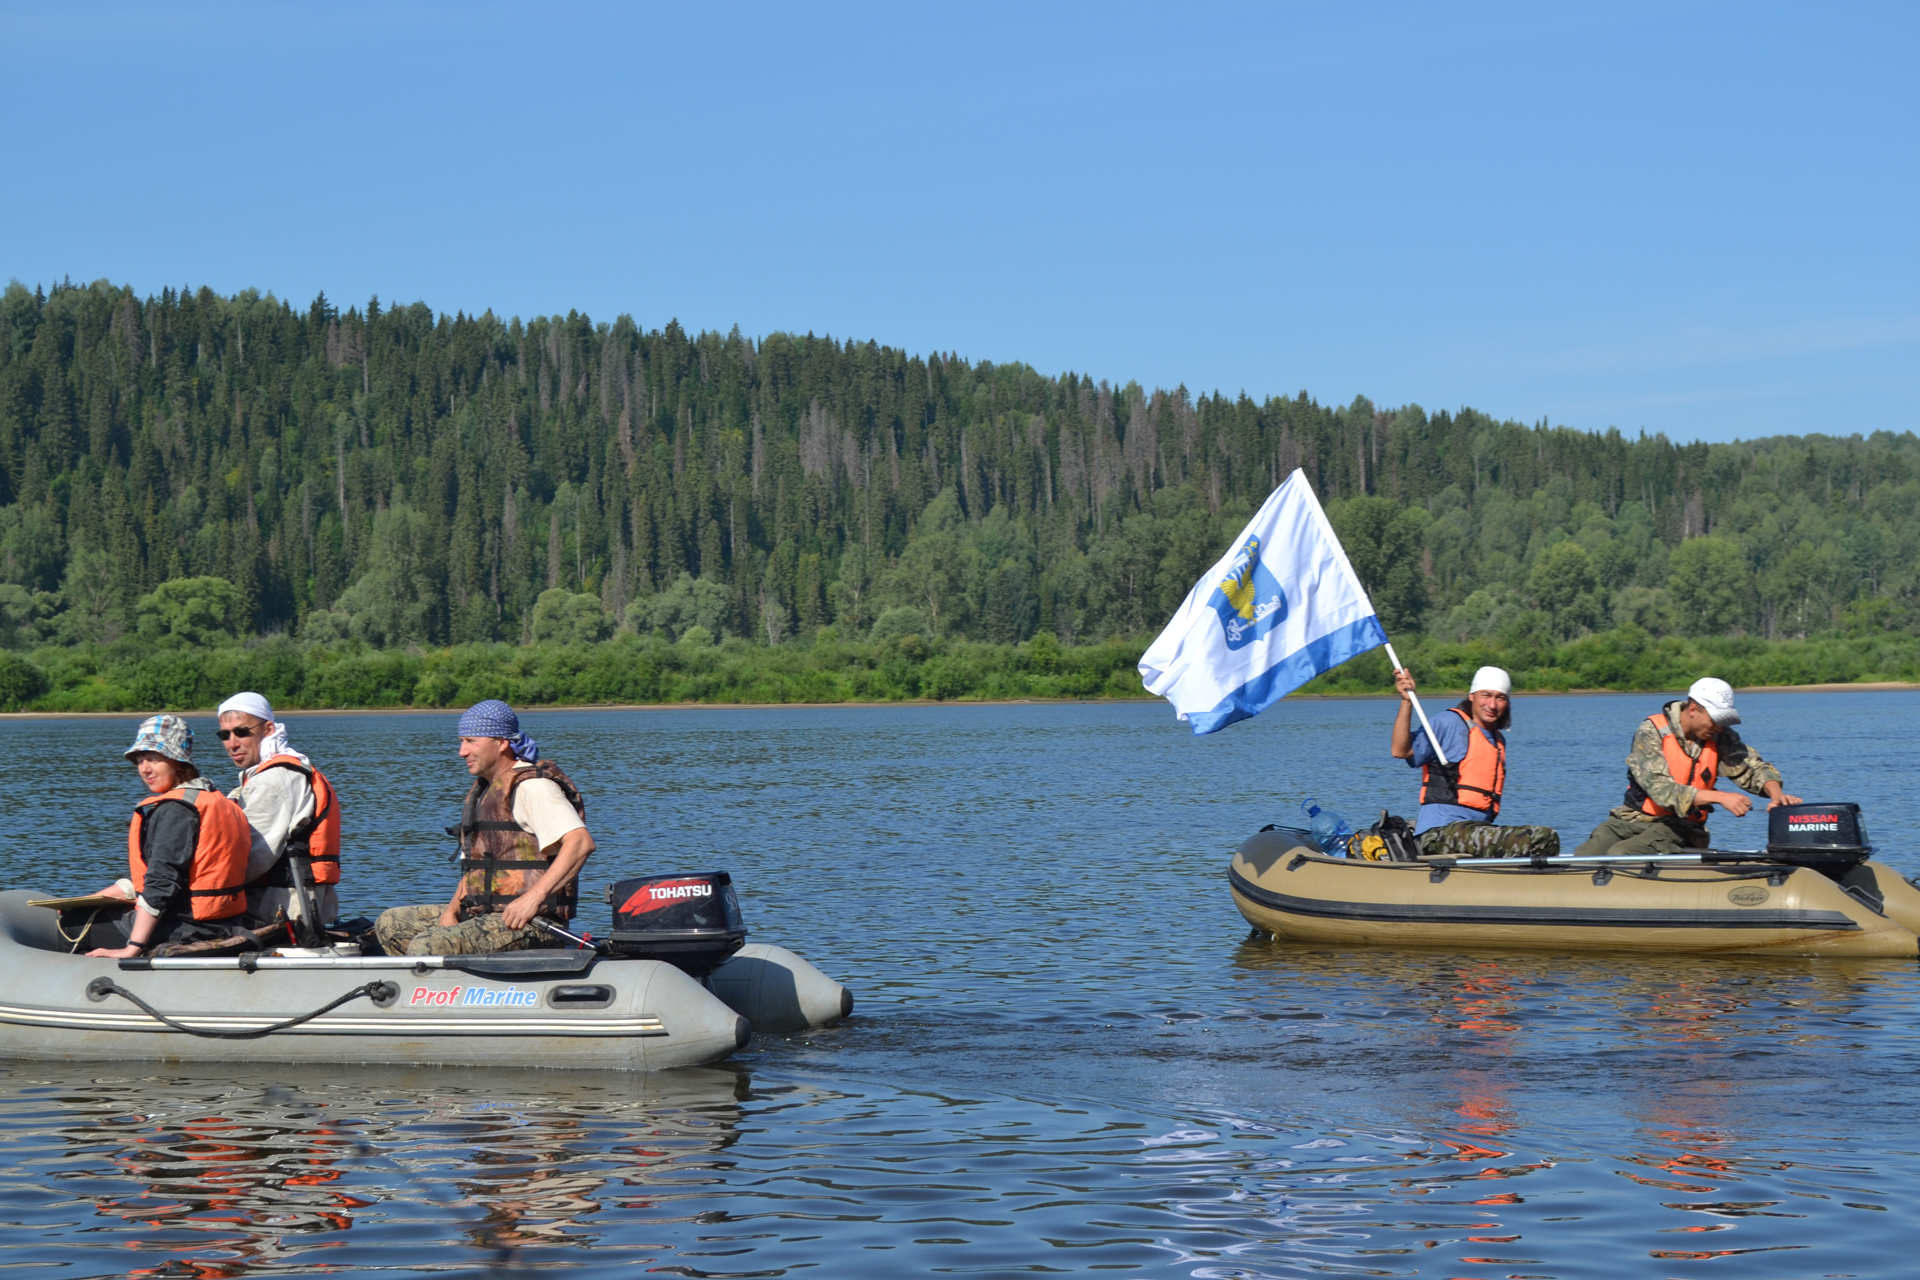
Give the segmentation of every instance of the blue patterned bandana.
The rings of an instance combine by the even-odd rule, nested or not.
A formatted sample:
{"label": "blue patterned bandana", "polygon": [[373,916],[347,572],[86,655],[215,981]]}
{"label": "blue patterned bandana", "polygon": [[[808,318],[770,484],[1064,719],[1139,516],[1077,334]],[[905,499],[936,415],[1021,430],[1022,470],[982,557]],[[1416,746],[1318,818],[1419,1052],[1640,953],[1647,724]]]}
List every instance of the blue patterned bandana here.
{"label": "blue patterned bandana", "polygon": [[458,725],[457,735],[461,737],[491,737],[506,740],[517,759],[530,764],[538,760],[538,743],[520,730],[517,714],[503,701],[489,699],[476,704],[463,713]]}

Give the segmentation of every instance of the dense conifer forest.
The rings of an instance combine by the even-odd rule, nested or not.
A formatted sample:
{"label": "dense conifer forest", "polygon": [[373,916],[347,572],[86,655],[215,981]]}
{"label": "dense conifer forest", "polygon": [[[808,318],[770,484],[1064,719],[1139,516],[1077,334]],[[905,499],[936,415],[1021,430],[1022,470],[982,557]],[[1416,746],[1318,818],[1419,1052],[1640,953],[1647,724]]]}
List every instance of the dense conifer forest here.
{"label": "dense conifer forest", "polygon": [[445,316],[423,304],[338,307],[323,295],[301,309],[268,295],[168,289],[151,298],[103,283],[4,291],[0,319],[0,701],[15,706],[202,705],[229,680],[267,685],[307,705],[453,701],[486,690],[529,700],[1074,695],[1138,691],[1130,661],[1276,482],[1304,467],[1388,624],[1437,668],[1496,653],[1543,685],[1646,682],[1662,664],[1714,661],[1801,679],[1912,675],[1920,600],[1920,444],[1910,432],[1784,437],[1723,446],[1496,420],[1476,412],[1193,393],[818,337],[640,329],[631,318]]}

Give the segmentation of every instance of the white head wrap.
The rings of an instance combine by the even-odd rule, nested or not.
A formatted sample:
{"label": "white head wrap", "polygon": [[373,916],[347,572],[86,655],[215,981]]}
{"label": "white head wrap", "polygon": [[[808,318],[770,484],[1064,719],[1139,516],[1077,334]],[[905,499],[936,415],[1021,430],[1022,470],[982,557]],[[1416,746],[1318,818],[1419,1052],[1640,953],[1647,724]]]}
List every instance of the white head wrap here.
{"label": "white head wrap", "polygon": [[1505,670],[1492,666],[1483,666],[1474,675],[1469,692],[1490,691],[1511,695],[1511,678]]}
{"label": "white head wrap", "polygon": [[291,748],[288,740],[287,727],[278,721],[270,704],[263,696],[253,692],[242,692],[226,700],[218,708],[219,715],[235,712],[255,717],[272,725],[270,732],[261,741],[261,759],[267,759],[277,755],[291,755],[306,763],[310,763],[307,757]]}

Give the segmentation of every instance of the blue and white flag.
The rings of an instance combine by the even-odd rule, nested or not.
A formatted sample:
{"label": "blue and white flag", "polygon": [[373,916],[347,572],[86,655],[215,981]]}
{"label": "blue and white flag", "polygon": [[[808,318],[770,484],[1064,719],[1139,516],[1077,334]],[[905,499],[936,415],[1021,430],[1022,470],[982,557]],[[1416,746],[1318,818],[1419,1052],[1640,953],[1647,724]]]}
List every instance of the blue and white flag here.
{"label": "blue and white flag", "polygon": [[1139,668],[1148,691],[1169,700],[1198,735],[1213,732],[1259,713],[1316,676],[1386,642],[1385,632],[1302,471],[1297,470],[1270,496],[1236,540],[1232,548],[1190,592],[1172,620],[1140,660]]}

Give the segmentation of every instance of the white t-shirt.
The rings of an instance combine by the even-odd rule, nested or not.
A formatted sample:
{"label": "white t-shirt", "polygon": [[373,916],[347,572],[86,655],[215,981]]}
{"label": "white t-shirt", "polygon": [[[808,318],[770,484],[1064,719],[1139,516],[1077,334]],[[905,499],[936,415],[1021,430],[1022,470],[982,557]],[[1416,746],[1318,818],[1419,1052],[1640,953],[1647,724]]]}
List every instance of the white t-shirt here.
{"label": "white t-shirt", "polygon": [[[512,817],[522,830],[534,834],[538,848],[544,855],[570,832],[584,829],[585,825],[557,783],[549,779],[536,777],[521,782],[514,791]],[[532,764],[516,764],[516,769],[533,769]]]}

